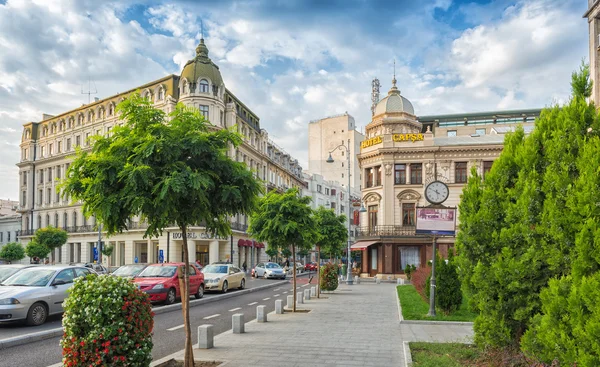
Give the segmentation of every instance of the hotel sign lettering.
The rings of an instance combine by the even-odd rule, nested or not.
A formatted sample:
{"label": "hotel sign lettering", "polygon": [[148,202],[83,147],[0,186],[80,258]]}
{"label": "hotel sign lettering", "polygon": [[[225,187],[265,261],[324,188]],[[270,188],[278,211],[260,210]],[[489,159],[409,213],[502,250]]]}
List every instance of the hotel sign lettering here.
{"label": "hotel sign lettering", "polygon": [[[413,141],[411,142],[420,141],[424,141],[424,135],[420,133],[417,134],[413,133],[407,133],[403,134],[393,134],[391,139],[395,142]],[[361,144],[361,149],[373,146],[379,144],[383,142],[382,136],[378,136],[363,141]]]}
{"label": "hotel sign lettering", "polygon": [[[188,239],[218,239],[225,240],[229,238],[227,238],[219,236],[214,236],[210,234],[206,233],[187,232],[189,233],[186,233]],[[175,240],[182,239],[182,233],[180,232],[173,232],[171,237]]]}

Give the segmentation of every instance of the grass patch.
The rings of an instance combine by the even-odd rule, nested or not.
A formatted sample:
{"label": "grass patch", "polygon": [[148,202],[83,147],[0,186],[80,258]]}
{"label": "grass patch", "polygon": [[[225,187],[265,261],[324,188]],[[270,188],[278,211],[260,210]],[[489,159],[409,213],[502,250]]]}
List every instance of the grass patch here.
{"label": "grass patch", "polygon": [[477,366],[482,352],[473,345],[454,343],[439,343],[411,342],[409,345],[412,357],[413,367],[452,367]]}
{"label": "grass patch", "polygon": [[401,306],[403,318],[407,320],[458,321],[473,321],[477,315],[474,313],[469,311],[467,298],[463,295],[463,299],[460,308],[453,313],[445,316],[442,311],[436,309],[436,317],[428,317],[427,314],[429,311],[429,304],[424,301],[412,285],[397,286],[397,291]]}

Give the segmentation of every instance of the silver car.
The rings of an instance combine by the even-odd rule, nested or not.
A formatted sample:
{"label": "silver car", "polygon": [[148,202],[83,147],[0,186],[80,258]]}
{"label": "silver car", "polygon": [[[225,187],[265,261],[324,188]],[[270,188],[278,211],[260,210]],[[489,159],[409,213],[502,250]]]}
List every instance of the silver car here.
{"label": "silver car", "polygon": [[262,263],[257,264],[254,270],[254,276],[256,277],[273,278],[286,279],[286,274],[283,268],[277,264],[270,262]]}
{"label": "silver car", "polygon": [[1,283],[20,270],[26,268],[34,266],[34,265],[11,264],[10,264],[6,265],[0,265],[0,283]]}
{"label": "silver car", "polygon": [[90,268],[71,266],[39,266],[23,269],[13,275],[0,284],[0,322],[5,322],[19,320],[25,320],[28,325],[40,325],[44,323],[49,315],[63,313],[63,302],[68,295],[66,290],[73,285],[73,279],[95,273]]}

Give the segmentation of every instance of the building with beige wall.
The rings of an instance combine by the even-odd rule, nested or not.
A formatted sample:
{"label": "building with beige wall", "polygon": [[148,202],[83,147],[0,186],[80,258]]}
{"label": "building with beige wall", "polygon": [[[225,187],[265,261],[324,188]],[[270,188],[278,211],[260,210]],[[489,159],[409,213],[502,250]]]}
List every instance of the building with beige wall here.
{"label": "building with beige wall", "polygon": [[[357,126],[353,117],[347,113],[332,116],[317,120],[314,120],[309,123],[309,138],[308,142],[309,156],[309,163],[308,172],[312,174],[317,174],[323,177],[327,180],[340,182],[345,188],[348,182],[347,173],[347,154],[345,149],[334,149],[341,144],[350,148],[351,157],[360,151],[360,144],[364,139],[364,135],[356,130]],[[351,176],[351,190],[357,197],[361,189],[361,178],[357,160],[351,160],[350,174]],[[335,162],[329,164],[326,161],[330,153]]]}
{"label": "building with beige wall", "polygon": [[[196,56],[185,65],[180,75],[169,75],[117,95],[93,102],[55,116],[45,115],[41,121],[24,124],[21,145],[21,160],[17,165],[20,171],[20,199],[18,212],[22,214],[20,238],[22,244],[28,243],[35,230],[47,226],[65,228],[69,234],[68,243],[50,254],[50,261],[54,263],[87,262],[94,261],[94,251],[99,235],[95,219],[83,217],[81,204],[73,202],[62,196],[57,186],[66,173],[76,148],[91,149],[89,138],[95,135],[109,134],[112,127],[122,123],[115,109],[116,105],[132,93],[139,93],[153,102],[154,106],[169,114],[179,102],[197,108],[212,124],[214,129],[236,128],[243,138],[243,144],[237,148],[231,147],[227,154],[237,161],[244,162],[265,185],[265,189],[284,190],[289,187],[305,188],[301,167],[295,159],[269,139],[268,132],[260,127],[259,118],[225,86],[219,68],[208,56],[208,50],[202,39],[196,50]],[[248,220],[244,215],[231,218],[233,234],[227,238],[211,237],[202,226],[190,228],[188,235],[190,261],[198,260],[203,264],[219,261],[232,261],[240,266],[245,262],[250,266],[266,259],[264,245],[253,240],[246,232]],[[127,231],[102,240],[116,248],[106,264],[119,265],[137,262],[181,261],[183,252],[181,234],[177,228],[170,228],[159,238],[142,239],[147,224],[133,217]]]}
{"label": "building with beige wall", "polygon": [[[367,211],[360,216],[360,227],[356,232],[356,242],[352,245],[353,250],[360,251],[359,265],[361,276],[397,277],[402,275],[407,264],[423,267],[432,256],[432,236],[416,235],[416,208],[429,205],[424,196],[424,189],[431,182],[437,180],[444,182],[449,187],[449,197],[443,205],[456,208],[471,168],[475,167],[484,178],[502,151],[505,134],[514,130],[515,126],[522,125],[526,133],[532,131],[535,118],[540,115],[541,109],[529,110],[505,111],[417,117],[410,101],[401,95],[394,80],[387,97],[378,102],[371,122],[366,126],[366,135],[357,158],[362,174],[362,200]],[[449,247],[454,245],[454,237],[442,237],[437,240],[442,256],[446,255]]]}
{"label": "building with beige wall", "polygon": [[596,106],[600,106],[600,36],[600,0],[588,0],[588,11],[582,16],[588,20],[589,48],[590,58],[589,60],[591,81],[593,81],[593,86],[591,99],[595,102]]}

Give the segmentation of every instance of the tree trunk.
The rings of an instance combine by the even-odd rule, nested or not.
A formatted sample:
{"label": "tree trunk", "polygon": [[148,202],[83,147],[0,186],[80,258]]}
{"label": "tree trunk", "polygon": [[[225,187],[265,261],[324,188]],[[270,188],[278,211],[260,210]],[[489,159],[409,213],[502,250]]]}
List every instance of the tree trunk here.
{"label": "tree trunk", "polygon": [[296,312],[296,300],[297,295],[296,292],[296,267],[295,248],[295,244],[292,244],[292,249],[293,269],[293,293],[294,297],[293,308],[293,312]]}
{"label": "tree trunk", "polygon": [[194,360],[192,346],[191,329],[189,311],[189,253],[187,243],[187,226],[183,225],[180,228],[182,232],[183,245],[184,261],[185,266],[183,270],[183,277],[179,277],[180,290],[184,323],[185,336],[186,336],[184,348],[184,367],[194,367]]}
{"label": "tree trunk", "polygon": [[317,298],[320,298],[320,247],[318,244],[317,249],[317,274],[318,272],[317,281]]}

